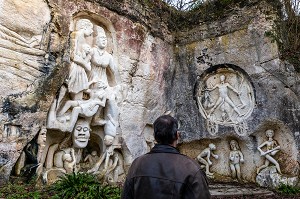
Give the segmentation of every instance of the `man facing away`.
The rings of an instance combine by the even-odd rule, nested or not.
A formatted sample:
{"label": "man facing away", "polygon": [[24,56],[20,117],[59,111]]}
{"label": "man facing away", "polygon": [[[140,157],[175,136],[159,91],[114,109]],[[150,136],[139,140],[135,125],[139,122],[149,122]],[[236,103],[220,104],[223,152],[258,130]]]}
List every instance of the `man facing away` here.
{"label": "man facing away", "polygon": [[208,184],[207,179],[204,173],[200,168],[199,164],[187,156],[180,154],[176,147],[179,136],[178,129],[178,121],[169,115],[162,115],[154,123],[154,136],[157,143],[150,152],[134,160],[129,170],[124,187],[122,195],[122,199],[207,199],[211,198],[208,188]]}

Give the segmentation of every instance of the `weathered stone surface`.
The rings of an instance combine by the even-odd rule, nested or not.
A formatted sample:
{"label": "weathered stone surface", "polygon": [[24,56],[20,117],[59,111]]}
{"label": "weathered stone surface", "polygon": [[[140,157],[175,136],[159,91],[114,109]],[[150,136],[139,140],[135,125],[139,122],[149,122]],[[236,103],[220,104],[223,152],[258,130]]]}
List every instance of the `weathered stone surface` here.
{"label": "weathered stone surface", "polygon": [[272,189],[276,189],[277,188],[281,185],[288,185],[293,187],[297,185],[299,179],[296,177],[283,176],[283,175],[277,173],[276,168],[277,167],[272,166],[262,170],[257,176],[256,178],[256,182],[261,186],[263,187],[267,187]]}
{"label": "weathered stone surface", "polygon": [[[300,77],[291,64],[279,60],[278,46],[264,33],[272,28],[276,14],[272,7],[263,1],[255,1],[249,6],[236,8],[231,15],[214,21],[198,22],[189,28],[170,28],[173,22],[164,5],[159,3],[152,5],[137,1],[79,0],[75,2],[71,0],[50,0],[46,2],[38,0],[28,1],[0,1],[0,43],[1,94],[2,106],[0,112],[0,152],[0,179],[8,179],[9,175],[14,175],[13,168],[22,151],[27,148],[29,142],[35,139],[42,126],[46,126],[49,111],[70,77],[71,66],[74,61],[72,50],[72,39],[77,19],[89,19],[94,27],[103,27],[107,37],[107,53],[111,55],[116,67],[115,85],[116,107],[119,114],[114,136],[122,143],[115,158],[124,159],[125,170],[135,158],[149,151],[153,138],[151,134],[153,121],[160,115],[167,112],[178,118],[182,137],[180,149],[184,153],[194,158],[212,142],[217,146],[214,153],[218,155],[218,159],[213,159],[210,172],[214,173],[214,180],[232,181],[229,158],[230,154],[230,140],[234,139],[239,143],[240,149],[245,158],[241,165],[241,179],[247,182],[256,182],[256,169],[265,162],[256,148],[266,140],[264,132],[268,129],[274,130],[274,136],[281,148],[275,157],[282,169],[283,173],[292,176],[299,176],[299,139]],[[70,136],[70,130],[64,130],[64,124],[52,127],[48,126],[46,145],[41,159],[45,160],[50,147],[54,155],[62,141]],[[96,147],[96,157],[111,151],[105,151],[104,137],[105,127],[92,127],[92,132],[84,156],[91,154]],[[198,102],[199,93],[217,86],[210,94],[211,105],[216,105],[213,111],[210,106],[205,107],[206,117],[200,113],[199,104],[205,105],[203,96]],[[92,35],[85,38],[87,44],[93,48],[96,30]],[[225,74],[225,80],[231,87],[221,88],[222,83],[219,77]],[[213,133],[207,128],[213,120],[212,128],[217,124],[218,130]],[[62,104],[71,98],[68,90]],[[46,169],[51,166],[43,165]],[[215,113],[215,117],[208,121]],[[68,149],[72,148],[68,142]]]}

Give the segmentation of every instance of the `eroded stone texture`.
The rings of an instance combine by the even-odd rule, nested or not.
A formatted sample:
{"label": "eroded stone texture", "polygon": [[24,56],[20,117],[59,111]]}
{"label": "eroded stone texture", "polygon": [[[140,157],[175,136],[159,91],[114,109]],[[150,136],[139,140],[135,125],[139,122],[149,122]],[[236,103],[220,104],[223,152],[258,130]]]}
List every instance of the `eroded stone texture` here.
{"label": "eroded stone texture", "polygon": [[[257,168],[264,164],[265,159],[261,157],[257,147],[266,141],[265,131],[269,129],[274,130],[274,140],[278,141],[280,149],[274,156],[284,176],[299,176],[299,74],[294,71],[293,66],[280,60],[278,54],[278,46],[265,36],[265,32],[271,29],[276,15],[273,8],[263,1],[254,1],[251,5],[239,8],[231,15],[215,21],[199,22],[199,25],[184,29],[168,29],[173,22],[167,12],[156,12],[166,9],[163,5],[158,3],[153,8],[140,1],[94,1],[50,0],[46,2],[39,0],[25,1],[0,1],[0,43],[1,94],[2,106],[0,116],[1,127],[0,132],[0,179],[8,179],[9,175],[20,175],[31,165],[36,166],[36,173],[50,184],[65,173],[84,171],[96,174],[110,184],[122,181],[127,168],[135,158],[149,151],[154,144],[152,123],[160,114],[170,114],[178,118],[181,132],[181,152],[203,163],[208,173],[213,173],[213,180],[231,182],[236,178],[241,181],[256,182]],[[215,146],[214,157],[207,161],[208,147],[212,142]],[[39,143],[38,132],[43,133],[46,125],[46,143]],[[27,164],[25,154],[29,151],[34,162]],[[239,147],[230,146],[231,140],[235,140]],[[27,10],[32,7],[36,8],[34,12]],[[206,163],[200,159],[206,158]]]}

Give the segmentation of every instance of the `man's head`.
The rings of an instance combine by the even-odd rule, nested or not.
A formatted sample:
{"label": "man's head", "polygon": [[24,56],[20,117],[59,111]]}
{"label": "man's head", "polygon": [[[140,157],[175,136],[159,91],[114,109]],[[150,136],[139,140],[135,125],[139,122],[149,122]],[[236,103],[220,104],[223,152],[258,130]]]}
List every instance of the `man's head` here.
{"label": "man's head", "polygon": [[156,119],[154,123],[154,137],[158,144],[173,144],[178,138],[178,132],[177,134],[178,128],[178,123],[176,119],[168,115],[163,115]]}

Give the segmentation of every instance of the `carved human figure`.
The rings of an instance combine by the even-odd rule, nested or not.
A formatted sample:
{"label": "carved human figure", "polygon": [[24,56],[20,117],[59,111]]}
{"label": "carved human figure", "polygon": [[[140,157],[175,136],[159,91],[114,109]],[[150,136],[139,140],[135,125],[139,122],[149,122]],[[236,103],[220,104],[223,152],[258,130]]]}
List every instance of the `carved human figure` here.
{"label": "carved human figure", "polygon": [[47,130],[45,126],[43,126],[40,131],[39,135],[37,139],[38,149],[37,159],[38,163],[41,163],[42,161],[42,154],[44,150],[46,143],[46,136]]}
{"label": "carved human figure", "polygon": [[114,149],[113,145],[112,145],[114,141],[114,137],[109,135],[105,135],[104,139],[104,143],[106,147],[106,149],[104,153],[101,156],[92,169],[89,170],[88,173],[97,173],[97,172],[104,161],[104,165],[103,167],[105,171],[106,172],[108,168],[110,158],[114,153]]}
{"label": "carved human figure", "polygon": [[220,81],[222,81],[214,86],[215,87],[205,89],[208,91],[216,90],[214,89],[218,88],[219,94],[219,96],[215,104],[214,105],[211,109],[209,115],[213,113],[215,110],[217,108],[225,102],[229,104],[235,111],[239,116],[243,116],[242,115],[236,106],[232,101],[228,95],[228,89],[230,89],[236,93],[236,94],[240,95],[240,92],[238,91],[232,86],[228,83],[225,82],[225,75],[220,75]]}
{"label": "carved human figure", "polygon": [[65,169],[66,173],[71,173],[76,171],[76,161],[75,152],[73,148],[71,148],[70,151],[70,153],[66,153],[62,156],[63,164],[63,168]]}
{"label": "carved human figure", "polygon": [[102,81],[108,85],[107,69],[111,71],[110,72],[114,74],[115,72],[115,65],[113,60],[113,56],[106,51],[107,42],[107,38],[104,29],[101,27],[97,26],[96,31],[97,29],[97,35],[95,39],[96,45],[93,47],[92,52],[92,57],[91,62],[92,66],[89,78],[90,81],[95,82]]}
{"label": "carved human figure", "polygon": [[91,62],[90,64],[91,57],[90,53],[91,49],[89,45],[88,45],[86,41],[86,37],[90,36],[93,32],[93,24],[87,19],[80,19],[76,22],[75,31],[71,35],[71,62],[72,60],[70,72],[68,80],[68,89],[70,93],[73,100],[81,100],[83,95],[83,90],[87,89],[89,86],[87,72],[91,71]]}
{"label": "carved human figure", "polygon": [[[279,164],[272,156],[274,156],[280,150],[280,146],[278,145],[277,141],[273,139],[274,133],[274,131],[270,129],[268,129],[265,133],[268,140],[264,142],[256,148],[259,150],[260,154],[266,158],[265,161],[264,165],[263,165],[258,168],[257,169],[257,175],[260,171],[260,170],[269,166],[270,162],[274,164],[279,174],[282,174]],[[266,145],[266,151],[263,151],[262,148],[265,147]]]}
{"label": "carved human figure", "polygon": [[106,178],[107,182],[111,185],[115,185],[118,182],[119,178],[120,175],[124,174],[124,166],[123,157],[121,153],[115,150],[113,154],[110,158],[108,167],[105,176],[106,174]]}
{"label": "carved human figure", "polygon": [[200,163],[201,165],[202,163],[201,167],[206,169],[206,174],[211,176],[214,174],[209,171],[209,167],[213,164],[212,163],[210,159],[211,156],[215,158],[216,159],[218,159],[218,155],[214,154],[213,151],[216,150],[216,146],[212,143],[211,144],[210,142],[209,147],[205,148],[197,157],[197,159]]}
{"label": "carved human figure", "polygon": [[70,118],[70,122],[67,123],[65,119],[61,120],[61,121],[66,123],[62,128],[65,128],[67,132],[68,131],[72,131],[77,120],[79,116],[87,118],[90,118],[95,115],[99,108],[100,107],[104,107],[107,98],[106,97],[106,84],[105,84],[101,81],[97,82],[97,87],[91,88],[93,89],[89,89],[85,92],[89,93],[90,97],[88,100],[68,100],[64,105],[61,110],[58,114],[58,116],[62,116],[71,108],[73,108],[72,111]]}
{"label": "carved human figure", "polygon": [[71,151],[74,150],[74,152],[76,163],[80,162],[82,158],[82,149],[86,147],[88,143],[90,136],[90,126],[89,121],[81,118],[77,120],[75,127],[71,135],[67,137],[60,143],[51,145],[48,150],[46,164],[46,169],[50,169],[54,166],[58,168],[64,168],[64,164],[63,157],[66,154],[71,154]]}
{"label": "carved human figure", "polygon": [[234,179],[242,180],[241,179],[241,174],[240,163],[243,163],[244,161],[244,157],[241,151],[237,141],[235,140],[231,140],[230,143],[230,155],[229,153],[230,167],[233,180]]}
{"label": "carved human figure", "polygon": [[97,151],[92,151],[91,154],[89,154],[85,157],[84,162],[88,162],[88,163],[90,167],[94,166],[95,163],[99,160],[99,156],[97,155]]}

